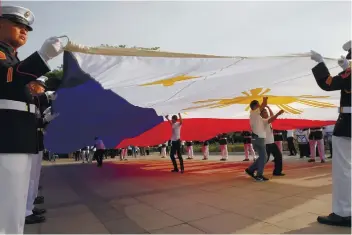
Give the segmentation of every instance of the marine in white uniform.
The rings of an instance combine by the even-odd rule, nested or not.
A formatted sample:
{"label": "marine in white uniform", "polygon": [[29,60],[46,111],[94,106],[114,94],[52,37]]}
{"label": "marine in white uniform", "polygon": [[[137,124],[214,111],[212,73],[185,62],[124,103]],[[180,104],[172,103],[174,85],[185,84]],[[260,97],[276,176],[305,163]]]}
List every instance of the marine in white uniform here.
{"label": "marine in white uniform", "polygon": [[41,170],[41,166],[43,156],[44,146],[43,139],[44,141],[44,129],[47,124],[50,120],[48,115],[52,115],[51,120],[57,116],[50,113],[51,112],[46,111],[51,104],[51,100],[55,99],[56,95],[51,91],[45,92],[46,88],[45,82],[49,78],[42,76],[35,81],[29,82],[28,87],[29,91],[32,96],[33,102],[36,106],[37,122],[38,151],[38,154],[32,157],[29,186],[28,191],[26,210],[26,214],[25,223],[28,224],[40,223],[45,221],[45,217],[41,215],[47,211],[45,209],[41,209],[34,207],[34,204],[39,204],[44,203],[44,196],[38,196],[38,192],[39,182]]}
{"label": "marine in white uniform", "polygon": [[332,147],[334,152],[334,156],[332,159],[332,185],[333,189],[332,196],[333,202],[332,213],[327,216],[319,216],[317,220],[321,223],[331,225],[351,227],[351,68],[348,60],[351,60],[351,40],[343,45],[343,49],[349,52],[345,59],[343,56],[337,63],[342,67],[343,71],[333,77],[326,66],[322,56],[316,52],[312,51],[311,59],[319,63],[311,70],[319,87],[326,91],[340,91],[341,93],[339,112],[339,116],[334,129],[332,140]]}
{"label": "marine in white uniform", "polygon": [[26,85],[30,82],[50,71],[47,61],[58,55],[63,51],[63,47],[58,38],[51,38],[45,41],[42,47],[24,60],[20,61],[17,56],[17,49],[25,44],[28,36],[28,32],[33,30],[31,26],[34,20],[34,16],[32,12],[26,8],[10,6],[2,6],[0,14],[0,73],[1,83],[0,90],[0,115],[2,119],[0,126],[2,136],[5,136],[0,143],[0,184],[2,189],[7,189],[1,191],[0,208],[0,233],[9,234],[22,234],[24,229],[26,206],[26,201],[28,192],[31,164],[32,157],[38,154],[37,143],[37,127],[35,111],[35,105],[32,104],[27,92]]}

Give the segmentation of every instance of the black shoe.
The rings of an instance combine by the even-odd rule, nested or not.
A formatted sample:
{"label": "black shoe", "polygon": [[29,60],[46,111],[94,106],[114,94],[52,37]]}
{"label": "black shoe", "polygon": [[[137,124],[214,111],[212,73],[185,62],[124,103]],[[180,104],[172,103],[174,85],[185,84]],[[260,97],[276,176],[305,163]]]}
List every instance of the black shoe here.
{"label": "black shoe", "polygon": [[249,161],[249,159],[245,159],[242,161]]}
{"label": "black shoe", "polygon": [[285,176],[285,174],[283,173],[273,173],[273,176]]}
{"label": "black shoe", "polygon": [[261,176],[261,177],[264,181],[268,181],[269,179],[264,176]]}
{"label": "black shoe", "polygon": [[44,216],[38,215],[37,215],[31,214],[33,215],[27,216],[25,218],[25,224],[35,224],[44,222],[46,220]]}
{"label": "black shoe", "polygon": [[46,211],[45,209],[40,209],[35,207],[32,211],[33,213],[33,215],[41,215],[47,212]]}
{"label": "black shoe", "polygon": [[319,223],[329,225],[336,226],[351,227],[351,216],[347,217],[343,217],[339,216],[334,213],[329,214],[331,215],[325,216],[319,216],[317,219],[317,220]]}
{"label": "black shoe", "polygon": [[255,181],[260,182],[264,182],[264,181],[261,177],[257,177],[256,176]]}
{"label": "black shoe", "polygon": [[248,168],[246,170],[245,168],[245,173],[246,173],[253,178],[256,179],[256,178],[253,172],[250,172]]}
{"label": "black shoe", "polygon": [[325,160],[321,160],[321,163],[325,163]]}
{"label": "black shoe", "polygon": [[44,197],[43,196],[39,196],[35,198],[34,203],[35,204],[43,204],[44,202]]}
{"label": "black shoe", "polygon": [[309,159],[308,162],[315,162],[315,159]]}
{"label": "black shoe", "polygon": [[179,172],[179,170],[177,169],[175,169],[170,172]]}
{"label": "black shoe", "polygon": [[181,169],[181,174],[185,173],[184,172],[184,169]]}
{"label": "black shoe", "polygon": [[262,176],[256,176],[255,179],[255,181],[259,182],[263,182],[268,180],[268,179]]}

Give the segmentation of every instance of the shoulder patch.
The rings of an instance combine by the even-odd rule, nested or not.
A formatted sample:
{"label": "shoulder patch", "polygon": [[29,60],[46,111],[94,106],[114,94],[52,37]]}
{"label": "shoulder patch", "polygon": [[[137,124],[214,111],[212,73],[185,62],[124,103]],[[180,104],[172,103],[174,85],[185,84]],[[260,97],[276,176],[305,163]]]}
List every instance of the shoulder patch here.
{"label": "shoulder patch", "polygon": [[345,72],[340,75],[343,79],[344,79],[350,76],[351,74],[351,68],[349,68],[345,70]]}
{"label": "shoulder patch", "polygon": [[6,58],[7,58],[5,53],[1,51],[0,52],[0,60],[6,60]]}

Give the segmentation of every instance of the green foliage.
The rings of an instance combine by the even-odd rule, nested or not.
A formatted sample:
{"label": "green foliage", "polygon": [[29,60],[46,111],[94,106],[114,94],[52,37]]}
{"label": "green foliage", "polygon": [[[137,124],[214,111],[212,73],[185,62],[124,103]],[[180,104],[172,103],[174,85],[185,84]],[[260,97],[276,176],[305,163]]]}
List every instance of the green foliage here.
{"label": "green foliage", "polygon": [[50,79],[62,79],[63,75],[63,70],[62,66],[57,67],[59,68],[53,70],[53,71],[46,73],[48,74],[44,75]]}

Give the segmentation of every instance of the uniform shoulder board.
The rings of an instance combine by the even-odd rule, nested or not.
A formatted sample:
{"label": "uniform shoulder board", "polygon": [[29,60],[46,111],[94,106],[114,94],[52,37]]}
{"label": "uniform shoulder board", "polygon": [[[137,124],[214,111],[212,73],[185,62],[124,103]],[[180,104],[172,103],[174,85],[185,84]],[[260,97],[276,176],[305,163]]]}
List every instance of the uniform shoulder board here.
{"label": "uniform shoulder board", "polygon": [[1,51],[0,52],[0,60],[6,60],[7,58],[5,53]]}

